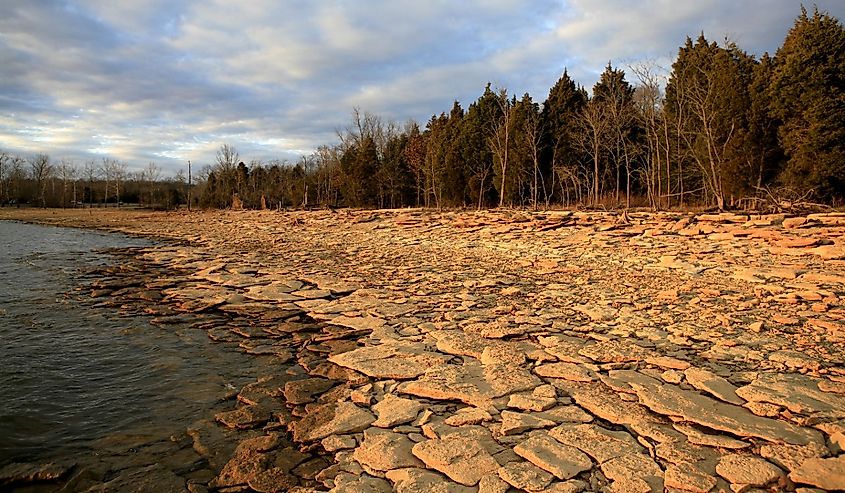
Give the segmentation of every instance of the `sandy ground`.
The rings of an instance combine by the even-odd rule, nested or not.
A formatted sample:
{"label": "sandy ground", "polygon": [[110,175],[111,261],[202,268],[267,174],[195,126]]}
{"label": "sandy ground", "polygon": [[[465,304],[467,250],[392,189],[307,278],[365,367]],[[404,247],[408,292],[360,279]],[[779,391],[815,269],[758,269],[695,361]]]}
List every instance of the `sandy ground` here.
{"label": "sandy ground", "polygon": [[[123,232],[166,240],[162,246],[143,251],[137,261],[171,268],[173,278],[148,280],[137,290],[180,313],[221,312],[231,323],[207,328],[210,337],[239,342],[245,351],[280,357],[266,379],[240,391],[238,408],[216,417],[220,425],[252,431],[207,482],[188,482],[190,491],[358,491],[441,492],[570,491],[812,491],[845,489],[845,213],[801,217],[671,213],[618,215],[598,213],[495,211],[476,212],[392,211],[236,212],[157,213],[141,211],[0,209],[0,218]],[[292,439],[300,451],[279,448],[279,437]]]}

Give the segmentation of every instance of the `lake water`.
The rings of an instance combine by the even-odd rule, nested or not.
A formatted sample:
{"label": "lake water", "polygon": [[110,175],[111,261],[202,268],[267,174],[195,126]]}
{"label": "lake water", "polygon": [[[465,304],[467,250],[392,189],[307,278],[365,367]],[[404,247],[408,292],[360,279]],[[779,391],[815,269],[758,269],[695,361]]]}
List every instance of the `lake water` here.
{"label": "lake water", "polygon": [[185,433],[186,428],[197,419],[213,417],[213,408],[220,408],[223,396],[259,375],[263,360],[210,341],[204,331],[176,325],[163,328],[151,325],[145,317],[128,317],[109,309],[81,302],[74,290],[85,273],[114,260],[101,250],[113,247],[150,246],[146,241],[114,234],[0,221],[0,466],[12,462],[33,462],[53,460],[63,463],[84,463],[87,458],[103,456],[103,443],[114,443],[114,436],[143,436],[142,444]]}

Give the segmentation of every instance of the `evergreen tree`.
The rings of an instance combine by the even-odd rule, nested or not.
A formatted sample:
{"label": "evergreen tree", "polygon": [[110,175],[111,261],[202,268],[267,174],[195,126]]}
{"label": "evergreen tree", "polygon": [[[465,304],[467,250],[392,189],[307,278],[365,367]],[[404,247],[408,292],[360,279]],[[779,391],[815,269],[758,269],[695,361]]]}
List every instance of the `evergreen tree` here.
{"label": "evergreen tree", "polygon": [[[615,172],[613,180],[615,191],[615,200],[619,202],[623,179],[627,198],[626,204],[630,203],[630,188],[633,171],[632,166],[636,151],[636,112],[633,102],[634,89],[625,78],[624,70],[613,68],[610,62],[593,89],[593,100],[589,103],[603,106],[602,114],[606,120],[606,155],[613,167],[608,166],[605,176]],[[625,175],[621,175],[624,169]]]}
{"label": "evergreen tree", "polygon": [[576,177],[578,166],[581,160],[581,155],[575,148],[573,141],[573,135],[577,116],[587,102],[587,93],[582,87],[578,87],[565,70],[563,74],[551,89],[540,114],[540,125],[543,134],[540,164],[541,173],[549,181],[550,193],[554,193],[556,181],[561,182],[559,186],[565,187],[566,181],[562,177]]}
{"label": "evergreen tree", "polygon": [[482,95],[473,103],[469,106],[461,128],[460,139],[464,163],[466,163],[468,174],[468,190],[470,196],[480,209],[483,205],[495,202],[493,183],[493,155],[489,143],[491,135],[499,118],[500,110],[496,95],[488,82]]}
{"label": "evergreen tree", "polygon": [[845,196],[845,106],[845,30],[837,19],[815,9],[811,17],[804,8],[782,45],[776,54],[769,92],[772,114],[782,122],[779,133],[780,141],[788,159],[781,175],[782,182],[805,191],[814,190],[820,198],[842,200]]}
{"label": "evergreen tree", "polygon": [[731,42],[724,47],[708,42],[702,33],[694,45],[689,38],[680,50],[666,89],[667,117],[671,122],[677,142],[675,153],[679,183],[679,193],[684,194],[686,190],[700,188],[705,191],[705,199],[714,203],[721,209],[725,207],[725,199],[733,194],[745,192],[752,181],[748,140],[750,134],[748,117],[751,110],[749,91],[755,61]]}

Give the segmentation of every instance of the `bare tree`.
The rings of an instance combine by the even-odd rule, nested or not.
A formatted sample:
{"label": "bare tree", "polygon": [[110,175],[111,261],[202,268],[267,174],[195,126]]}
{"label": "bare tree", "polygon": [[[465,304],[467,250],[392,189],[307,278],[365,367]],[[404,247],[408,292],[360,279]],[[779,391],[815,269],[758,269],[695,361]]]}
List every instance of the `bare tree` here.
{"label": "bare tree", "polygon": [[10,173],[11,156],[4,151],[0,151],[0,206],[4,205],[9,201],[7,183]]}
{"label": "bare tree", "polygon": [[68,204],[68,192],[69,186],[72,186],[72,194],[71,203],[75,206],[77,198],[76,195],[76,179],[78,171],[71,160],[63,159],[60,163],[58,170],[60,178],[62,182],[62,190],[61,203],[62,207],[66,207]]}
{"label": "bare tree", "polygon": [[542,124],[539,113],[535,112],[530,112],[524,123],[522,131],[524,132],[530,149],[533,168],[532,187],[531,200],[533,209],[537,211],[538,205],[539,193],[540,187],[542,187],[544,199],[548,203],[548,192],[546,191],[545,182],[540,169],[540,152],[542,143],[543,133]]}
{"label": "bare tree", "polygon": [[95,161],[89,159],[83,166],[83,175],[88,184],[88,191],[89,195],[87,197],[83,197],[83,201],[87,199],[90,208],[96,200],[95,195],[94,186],[99,172]]}
{"label": "bare tree", "polygon": [[503,207],[505,201],[508,165],[510,143],[511,111],[512,109],[506,88],[497,89],[496,96],[496,101],[501,112],[498,119],[492,121],[493,126],[490,141],[491,150],[498,161],[501,172],[500,194],[499,207]]}
{"label": "bare tree", "polygon": [[661,89],[661,84],[666,78],[659,76],[657,66],[652,63],[643,63],[628,67],[638,79],[640,84],[635,91],[634,99],[641,125],[645,132],[646,144],[645,168],[643,171],[648,195],[652,208],[656,210],[660,207],[663,193],[661,176],[663,152],[662,146],[668,146],[669,142],[662,135],[665,124],[663,113],[664,98]]}
{"label": "bare tree", "polygon": [[50,162],[49,156],[45,154],[37,154],[29,160],[32,178],[35,182],[41,207],[46,207],[46,189],[48,181],[53,175],[54,169]]}
{"label": "bare tree", "polygon": [[149,162],[145,170],[143,170],[142,174],[147,184],[147,189],[149,196],[149,201],[148,205],[151,206],[155,203],[155,195],[157,194],[158,182],[161,177],[161,170],[155,162]]}
{"label": "bare tree", "polygon": [[592,99],[580,112],[576,121],[577,130],[575,134],[574,142],[577,148],[582,151],[591,158],[593,164],[591,204],[597,206],[600,195],[601,169],[601,162],[603,157],[609,130],[609,121],[605,106]]}

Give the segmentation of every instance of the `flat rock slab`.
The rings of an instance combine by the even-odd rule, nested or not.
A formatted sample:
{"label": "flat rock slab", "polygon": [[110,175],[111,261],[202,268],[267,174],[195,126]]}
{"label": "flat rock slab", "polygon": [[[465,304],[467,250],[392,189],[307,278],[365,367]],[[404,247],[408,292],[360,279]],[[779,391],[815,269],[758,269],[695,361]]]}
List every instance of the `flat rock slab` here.
{"label": "flat rock slab", "polygon": [[686,462],[682,462],[678,464],[670,464],[667,468],[664,474],[664,486],[668,489],[672,489],[697,493],[707,493],[717,485],[717,479],[711,475],[703,472],[693,464]]}
{"label": "flat rock slab", "polygon": [[343,367],[352,369],[374,378],[385,378],[406,380],[416,378],[432,368],[441,366],[448,360],[448,356],[433,352],[427,350],[425,345],[418,343],[408,343],[396,341],[379,345],[362,347],[354,350],[330,356],[329,361]]}
{"label": "flat rock slab", "polygon": [[544,490],[550,484],[553,479],[552,475],[529,462],[511,462],[498,469],[498,474],[500,478],[515,488],[531,492],[536,492]]}
{"label": "flat rock slab", "polygon": [[737,394],[750,402],[759,402],[776,404],[784,407],[795,413],[830,418],[840,419],[845,418],[845,396],[819,390],[819,379],[799,374],[782,374],[772,373],[761,375],[750,384],[737,389]]}
{"label": "flat rock slab", "polygon": [[350,402],[327,404],[318,408],[304,417],[299,421],[291,424],[290,427],[294,437],[294,441],[299,443],[320,440],[330,435],[360,432],[366,429],[375,421],[376,417],[367,410],[361,408]]}
{"label": "flat rock slab", "polygon": [[529,414],[503,410],[501,416],[502,421],[500,430],[502,435],[517,435],[529,430],[543,428],[550,428],[556,425],[556,422]]}
{"label": "flat rock slab", "polygon": [[413,467],[417,468],[424,467],[423,463],[411,453],[414,443],[405,435],[375,428],[371,428],[364,431],[364,440],[353,454],[353,458],[366,468],[371,470],[384,472],[396,469]]}
{"label": "flat rock slab", "polygon": [[638,454],[642,452],[642,448],[631,434],[623,431],[612,431],[593,424],[563,424],[551,430],[548,434],[556,440],[571,447],[577,448],[594,459],[600,464],[624,455]]}
{"label": "flat rock slab", "polygon": [[763,487],[777,480],[784,475],[784,472],[778,467],[759,457],[748,454],[730,454],[722,457],[716,465],[716,473],[732,484],[739,485],[746,485],[756,487]]}
{"label": "flat rock slab", "polygon": [[618,340],[609,340],[585,346],[578,350],[579,354],[592,360],[599,363],[619,363],[641,361],[645,360],[651,354],[648,350],[636,344]]}
{"label": "flat rock slab", "polygon": [[646,454],[633,454],[621,455],[601,464],[601,470],[607,478],[614,482],[610,487],[615,491],[639,491],[659,493],[664,491],[664,472],[654,460]]}
{"label": "flat rock slab", "polygon": [[541,377],[552,378],[558,378],[578,382],[590,382],[596,380],[592,371],[575,363],[559,362],[540,365],[534,368],[534,372]]}
{"label": "flat rock slab", "polygon": [[736,394],[737,388],[725,379],[707,370],[699,368],[691,367],[684,371],[687,382],[697,389],[707,393],[725,402],[740,406],[746,402]]}
{"label": "flat rock slab", "polygon": [[314,401],[316,396],[321,394],[332,388],[338,382],[323,378],[309,378],[285,382],[283,394],[287,403],[293,405],[305,404]]}
{"label": "flat rock slab", "polygon": [[800,484],[805,484],[828,490],[845,490],[845,455],[841,455],[837,457],[825,459],[821,458],[814,458],[808,459],[802,464],[800,468],[792,472],[788,477],[794,482]]}
{"label": "flat rock slab", "polygon": [[494,472],[499,468],[499,464],[487,451],[479,441],[467,438],[450,436],[442,439],[427,440],[414,445],[411,453],[424,462],[427,467],[439,471],[458,483],[468,486],[475,486],[483,476]]}
{"label": "flat rock slab", "polygon": [[405,468],[386,472],[386,478],[392,482],[395,493],[476,493],[476,489],[471,487],[464,486],[451,481],[442,475],[435,472],[420,468]]}
{"label": "flat rock slab", "polygon": [[677,423],[673,425],[674,429],[684,434],[692,444],[725,449],[743,449],[748,447],[752,444],[724,435],[718,435],[706,433],[690,425]]}
{"label": "flat rock slab", "polygon": [[331,324],[358,330],[368,330],[373,331],[381,328],[386,325],[386,321],[382,318],[370,316],[350,317],[341,315],[333,318],[330,321]]}
{"label": "flat rock slab", "polygon": [[492,399],[518,392],[534,389],[542,384],[539,378],[520,366],[510,365],[483,365],[474,361],[468,361],[461,365],[444,365],[432,368],[416,380],[402,384],[397,391],[407,394],[438,400],[458,400],[475,407],[486,407]]}
{"label": "flat rock slab", "polygon": [[372,410],[377,414],[378,418],[373,424],[373,426],[384,428],[389,428],[414,421],[419,413],[426,407],[423,404],[416,400],[399,397],[392,394],[386,394],[383,400],[372,406]]}
{"label": "flat rock slab", "polygon": [[801,445],[822,440],[819,432],[806,428],[802,428],[784,421],[757,416],[743,407],[733,406],[689,390],[685,390],[670,384],[664,384],[643,374],[632,371],[615,372],[614,378],[628,382],[638,397],[641,403],[656,413],[668,416],[676,416],[707,427],[745,437],[755,437],[774,442],[783,442]]}
{"label": "flat rock slab", "polygon": [[536,466],[552,474],[559,479],[567,480],[582,472],[592,468],[592,462],[589,457],[576,448],[562,443],[544,433],[539,433],[518,444],[513,449],[516,454],[524,458]]}
{"label": "flat rock slab", "polygon": [[28,484],[37,482],[56,481],[62,478],[69,472],[70,468],[53,463],[37,464],[39,463],[10,463],[0,469],[0,486],[11,486]]}

